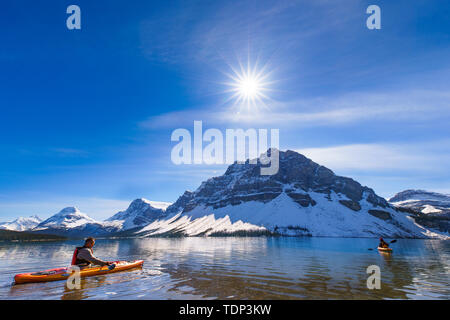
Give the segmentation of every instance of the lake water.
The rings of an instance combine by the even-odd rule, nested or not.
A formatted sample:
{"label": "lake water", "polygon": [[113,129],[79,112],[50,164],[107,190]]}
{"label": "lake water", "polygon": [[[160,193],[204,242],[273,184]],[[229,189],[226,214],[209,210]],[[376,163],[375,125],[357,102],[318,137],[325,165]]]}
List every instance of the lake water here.
{"label": "lake water", "polygon": [[[38,243],[0,243],[0,299],[450,299],[450,241],[424,240],[400,240],[390,246],[395,250],[392,255],[380,254],[377,250],[369,251],[368,248],[377,248],[377,239],[307,238],[272,238],[259,237],[255,238],[162,238],[107,240],[98,240],[95,247],[95,255],[104,260],[128,260],[145,259],[144,268],[82,279],[80,290],[69,290],[63,281],[31,284],[11,285],[15,274],[42,270],[69,265],[74,247],[82,244],[78,241]],[[378,265],[381,270],[381,290],[369,290],[366,285],[367,277],[366,268],[370,265]]]}

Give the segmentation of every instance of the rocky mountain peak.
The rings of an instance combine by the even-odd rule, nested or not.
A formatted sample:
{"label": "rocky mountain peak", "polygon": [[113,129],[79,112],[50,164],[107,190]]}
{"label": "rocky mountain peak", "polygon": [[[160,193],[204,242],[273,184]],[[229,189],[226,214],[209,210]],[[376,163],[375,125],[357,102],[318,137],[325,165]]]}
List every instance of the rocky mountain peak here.
{"label": "rocky mountain peak", "polygon": [[61,210],[56,214],[52,217],[56,217],[73,216],[86,216],[87,218],[87,215],[86,215],[80,211],[77,207],[73,206],[68,206],[70,207],[66,207]]}
{"label": "rocky mountain peak", "polygon": [[146,199],[142,198],[138,198],[138,199],[133,200],[130,204],[127,210],[140,210],[149,208],[151,205],[150,201]]}
{"label": "rocky mountain peak", "polygon": [[64,208],[60,211],[49,218],[43,221],[37,225],[36,229],[47,228],[72,228],[88,223],[98,223],[86,214],[81,212],[77,207],[72,206]]}
{"label": "rocky mountain peak", "polygon": [[105,221],[115,221],[121,224],[121,229],[125,230],[145,225],[157,219],[162,218],[165,214],[165,210],[158,208],[153,207],[151,201],[143,198],[140,198],[133,200],[129,206],[125,211],[120,211]]}
{"label": "rocky mountain peak", "polygon": [[[254,165],[249,159],[244,163],[234,163],[228,167],[224,175],[211,178],[201,184],[199,188],[193,193],[186,193],[172,206],[167,209],[174,212],[176,208],[183,207],[185,213],[200,205],[216,208],[239,204],[249,201],[269,202],[277,197],[283,192],[303,206],[315,205],[307,193],[316,192],[330,195],[332,192],[346,196],[349,200],[343,200],[342,204],[355,210],[361,207],[359,203],[363,198],[375,206],[385,207],[389,206],[386,200],[376,195],[372,189],[363,186],[353,179],[335,175],[332,170],[318,164],[301,154],[291,150],[279,151],[279,171],[274,175],[260,175],[261,162],[259,157]],[[272,151],[270,148],[267,152],[270,157]],[[185,205],[181,206],[182,201]]]}

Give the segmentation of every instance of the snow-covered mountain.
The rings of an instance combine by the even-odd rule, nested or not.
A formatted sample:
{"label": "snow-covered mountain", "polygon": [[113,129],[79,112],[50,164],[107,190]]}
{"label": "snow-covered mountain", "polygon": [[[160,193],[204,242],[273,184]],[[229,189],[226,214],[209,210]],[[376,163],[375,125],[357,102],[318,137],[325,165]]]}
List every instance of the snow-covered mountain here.
{"label": "snow-covered mountain", "polygon": [[32,231],[42,233],[78,237],[104,235],[118,231],[118,228],[113,225],[96,221],[75,207],[66,207],[56,214],[38,224]]}
{"label": "snow-covered mountain", "polygon": [[0,229],[15,231],[25,231],[30,230],[37,226],[42,220],[36,215],[32,215],[34,216],[26,217],[20,217],[17,219],[11,222],[0,223]]}
{"label": "snow-covered mountain", "polygon": [[416,222],[426,227],[441,231],[442,232],[450,233],[450,195],[443,194],[421,190],[405,190],[397,194],[388,200],[389,202],[396,207],[409,212],[413,215]]}
{"label": "snow-covered mountain", "polygon": [[45,220],[38,225],[35,229],[50,228],[73,228],[78,227],[87,223],[96,223],[96,221],[80,211],[77,207],[66,207],[56,214]]}
{"label": "snow-covered mountain", "polygon": [[152,222],[165,216],[165,210],[170,204],[170,203],[150,201],[142,198],[132,201],[127,210],[119,212],[107,219],[105,221],[116,227],[121,231],[145,226]]}
{"label": "snow-covered mountain", "polygon": [[372,189],[362,186],[356,181],[350,178],[335,175],[331,170],[318,164],[296,152],[289,150],[285,152],[279,152],[279,172],[271,176],[260,175],[261,163],[250,164],[248,160],[243,164],[230,165],[224,175],[212,178],[202,183],[196,191],[192,192],[187,191],[172,205],[166,209],[164,218],[154,221],[135,233],[140,236],[181,235],[191,236],[242,233],[262,233],[267,232],[285,235],[333,236],[342,237],[416,237],[421,238],[440,235],[418,225],[404,212],[397,210],[384,199],[376,195]]}
{"label": "snow-covered mountain", "polygon": [[388,200],[391,203],[396,206],[405,208],[409,208],[422,213],[427,214],[450,214],[450,195],[443,194],[421,190],[406,190],[401,192],[400,192]]}

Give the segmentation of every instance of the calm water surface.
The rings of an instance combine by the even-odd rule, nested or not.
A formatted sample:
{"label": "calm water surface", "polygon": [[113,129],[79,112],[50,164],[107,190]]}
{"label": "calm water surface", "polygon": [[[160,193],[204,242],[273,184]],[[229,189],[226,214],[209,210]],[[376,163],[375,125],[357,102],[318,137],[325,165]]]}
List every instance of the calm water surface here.
{"label": "calm water surface", "polygon": [[[395,250],[392,255],[380,254],[377,250],[368,251],[377,245],[376,239],[308,238],[162,238],[111,240],[97,240],[94,255],[106,260],[126,260],[145,259],[144,268],[82,279],[80,290],[69,290],[63,281],[33,284],[11,285],[14,274],[65,266],[69,265],[74,247],[81,244],[75,241],[38,243],[0,243],[0,299],[450,299],[450,241],[424,240],[400,240],[391,247]],[[381,290],[368,290],[366,286],[366,268],[370,265],[378,265],[381,269]]]}

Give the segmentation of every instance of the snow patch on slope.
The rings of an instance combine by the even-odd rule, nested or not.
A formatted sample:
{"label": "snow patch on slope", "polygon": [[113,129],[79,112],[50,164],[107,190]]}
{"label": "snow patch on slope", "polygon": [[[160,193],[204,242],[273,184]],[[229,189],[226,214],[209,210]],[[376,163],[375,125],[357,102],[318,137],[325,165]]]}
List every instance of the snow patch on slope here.
{"label": "snow patch on slope", "polygon": [[165,210],[173,203],[167,202],[155,201],[145,200],[153,207],[159,209]]}
{"label": "snow patch on slope", "polygon": [[431,205],[425,205],[423,209],[422,208],[421,212],[426,214],[429,213],[439,213],[443,211],[439,209],[438,209]]}

